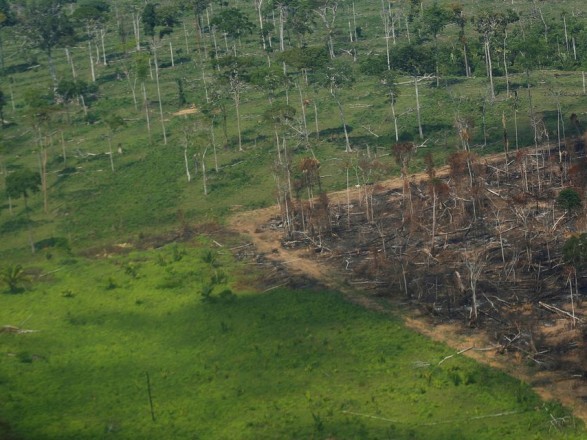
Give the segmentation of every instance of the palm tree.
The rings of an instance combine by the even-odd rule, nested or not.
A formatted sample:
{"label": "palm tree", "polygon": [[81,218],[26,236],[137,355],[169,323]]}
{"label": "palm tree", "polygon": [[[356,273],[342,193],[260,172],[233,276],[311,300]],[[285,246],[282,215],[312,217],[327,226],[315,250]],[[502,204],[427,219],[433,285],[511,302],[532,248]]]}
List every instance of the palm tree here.
{"label": "palm tree", "polygon": [[4,284],[8,288],[8,292],[12,294],[21,293],[24,289],[21,284],[29,282],[29,278],[25,271],[21,265],[10,265],[3,268],[0,272],[0,283]]}

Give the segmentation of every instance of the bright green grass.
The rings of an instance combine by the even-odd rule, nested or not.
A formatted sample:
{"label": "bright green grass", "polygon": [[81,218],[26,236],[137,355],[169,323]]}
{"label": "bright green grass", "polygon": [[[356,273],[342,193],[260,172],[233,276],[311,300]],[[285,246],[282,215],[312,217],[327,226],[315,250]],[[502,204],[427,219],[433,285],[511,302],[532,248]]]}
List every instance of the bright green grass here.
{"label": "bright green grass", "polygon": [[[200,292],[215,271],[238,270],[226,255],[218,255],[216,268],[202,262],[206,248],[174,245],[152,251],[88,261],[53,256],[55,272],[23,294],[0,296],[0,322],[38,331],[27,335],[0,334],[0,419],[10,423],[24,439],[150,439],[173,438],[229,439],[324,438],[351,439],[414,438],[418,439],[581,438],[583,425],[568,417],[563,432],[551,426],[551,418],[570,415],[557,404],[541,402],[526,385],[463,357],[454,357],[437,366],[438,362],[453,351],[405,329],[396,317],[366,311],[341,299],[335,292],[275,290],[264,294],[245,292],[219,299],[219,293],[227,284],[216,286],[213,302],[201,302]],[[151,382],[155,422],[150,417],[146,373]]]}

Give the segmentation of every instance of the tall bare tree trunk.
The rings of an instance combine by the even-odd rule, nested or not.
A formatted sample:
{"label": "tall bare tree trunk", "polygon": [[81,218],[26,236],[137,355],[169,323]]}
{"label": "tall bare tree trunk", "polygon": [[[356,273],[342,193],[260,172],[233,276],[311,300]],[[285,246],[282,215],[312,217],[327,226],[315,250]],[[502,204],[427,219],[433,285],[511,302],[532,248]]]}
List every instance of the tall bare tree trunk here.
{"label": "tall bare tree trunk", "polygon": [[167,141],[166,130],[163,112],[161,92],[160,90],[159,73],[158,63],[157,56],[157,51],[155,46],[153,43],[153,49],[155,68],[155,74],[157,91],[159,104],[160,120],[162,128],[164,143],[164,145],[167,145]]}
{"label": "tall bare tree trunk", "polygon": [[424,138],[422,125],[421,120],[420,105],[419,98],[418,79],[417,75],[414,79],[415,90],[416,106],[417,119],[420,139]]}
{"label": "tall bare tree trunk", "polygon": [[145,83],[143,82],[142,81],[141,85],[143,93],[143,100],[146,118],[147,130],[148,130],[149,140],[150,141],[152,140],[151,135],[151,129],[149,112],[149,108],[146,90]]}

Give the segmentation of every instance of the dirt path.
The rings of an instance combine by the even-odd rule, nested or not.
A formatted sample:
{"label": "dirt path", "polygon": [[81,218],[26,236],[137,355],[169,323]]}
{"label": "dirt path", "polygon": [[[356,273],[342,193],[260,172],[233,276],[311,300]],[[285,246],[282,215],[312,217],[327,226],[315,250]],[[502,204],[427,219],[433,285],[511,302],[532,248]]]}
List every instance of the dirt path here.
{"label": "dirt path", "polygon": [[[404,311],[403,318],[406,326],[427,336],[434,340],[444,343],[455,349],[455,353],[468,348],[463,354],[476,360],[502,370],[532,385],[537,393],[544,399],[555,399],[573,409],[575,415],[587,423],[587,385],[582,377],[561,377],[549,372],[532,372],[522,361],[509,354],[498,354],[487,336],[478,330],[465,329],[461,324],[447,324],[435,325],[425,316],[419,316],[409,311]],[[265,258],[282,264],[291,276],[302,276],[316,280],[325,286],[342,292],[348,300],[369,309],[390,313],[388,308],[344,282],[344,275],[330,267],[323,258],[309,249],[287,249],[282,247],[281,242],[283,231],[277,228],[273,229],[265,227],[271,220],[280,217],[279,207],[276,206],[253,211],[236,213],[230,220],[230,229],[247,236],[259,254],[263,254]],[[348,199],[357,200],[360,195],[360,189],[352,188],[347,194],[346,190],[330,193],[329,198],[331,203],[346,203]],[[379,186],[389,190],[402,188],[403,182],[399,177],[379,183]],[[482,158],[489,163],[503,159],[502,154]],[[427,177],[425,173],[410,175],[410,179],[418,181]],[[449,170],[447,166],[436,170],[437,176],[447,175]]]}

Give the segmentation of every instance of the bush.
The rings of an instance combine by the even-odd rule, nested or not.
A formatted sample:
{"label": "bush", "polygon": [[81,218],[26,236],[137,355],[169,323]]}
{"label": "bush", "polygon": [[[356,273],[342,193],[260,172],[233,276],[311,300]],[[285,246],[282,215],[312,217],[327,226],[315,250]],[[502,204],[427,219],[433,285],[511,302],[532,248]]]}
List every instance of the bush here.
{"label": "bush", "polygon": [[572,265],[577,268],[583,267],[587,262],[587,232],[578,236],[573,236],[568,239],[565,243],[563,247],[563,256],[566,263]]}
{"label": "bush", "polygon": [[575,190],[571,188],[567,188],[562,190],[559,194],[557,198],[557,204],[560,208],[564,209],[569,212],[580,209],[582,205],[582,202],[579,193]]}
{"label": "bush", "polygon": [[47,248],[55,248],[62,249],[67,251],[71,250],[70,249],[69,243],[66,237],[52,237],[48,238],[35,242],[35,249],[40,250]]}

